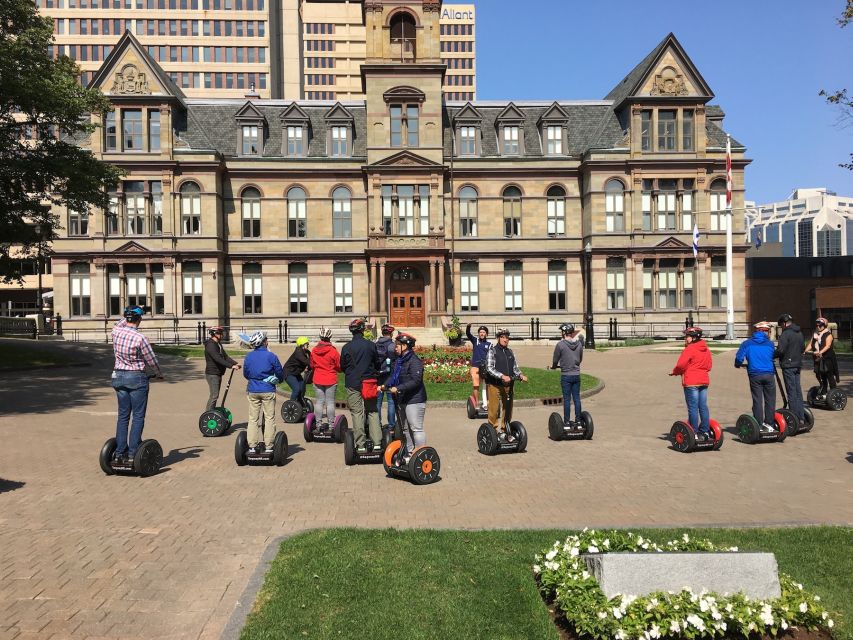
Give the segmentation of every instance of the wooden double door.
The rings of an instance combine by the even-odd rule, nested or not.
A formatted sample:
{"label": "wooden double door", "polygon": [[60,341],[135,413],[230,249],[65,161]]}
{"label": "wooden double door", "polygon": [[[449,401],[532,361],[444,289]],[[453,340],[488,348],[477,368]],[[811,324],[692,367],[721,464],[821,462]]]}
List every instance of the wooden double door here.
{"label": "wooden double door", "polygon": [[424,327],[426,318],[425,303],[425,284],[422,274],[416,267],[401,267],[391,274],[389,286],[389,300],[390,320],[391,324],[400,327]]}

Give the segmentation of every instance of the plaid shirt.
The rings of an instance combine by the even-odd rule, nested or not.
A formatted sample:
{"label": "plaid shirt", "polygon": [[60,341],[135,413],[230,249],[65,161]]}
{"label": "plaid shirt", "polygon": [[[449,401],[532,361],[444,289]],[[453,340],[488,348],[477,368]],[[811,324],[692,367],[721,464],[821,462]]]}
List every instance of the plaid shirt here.
{"label": "plaid shirt", "polygon": [[115,325],[111,333],[114,348],[115,358],[114,369],[118,371],[144,371],[146,364],[160,372],[159,364],[148,339],[138,331],[136,327],[129,326],[127,320],[123,319]]}

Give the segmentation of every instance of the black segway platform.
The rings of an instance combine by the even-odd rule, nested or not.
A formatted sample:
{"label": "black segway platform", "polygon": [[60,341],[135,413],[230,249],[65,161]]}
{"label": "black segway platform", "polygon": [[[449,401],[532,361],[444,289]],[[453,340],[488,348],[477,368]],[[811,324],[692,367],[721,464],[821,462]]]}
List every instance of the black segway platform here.
{"label": "black segway platform", "polygon": [[288,443],[286,435],[284,431],[280,431],[276,433],[273,443],[273,451],[269,453],[265,451],[261,452],[249,448],[246,432],[242,430],[238,435],[235,442],[235,460],[238,466],[244,466],[250,463],[256,463],[270,465],[283,466],[288,456]]}
{"label": "black segway platform", "polygon": [[153,439],[143,440],[136,452],[133,459],[123,463],[114,463],[113,458],[117,445],[116,438],[109,438],[101,449],[99,460],[101,468],[106,475],[124,474],[133,474],[145,477],[156,474],[162,465],[163,457],[163,451],[159,442]]}
{"label": "black segway platform", "polygon": [[440,457],[434,448],[426,445],[416,448],[407,461],[405,457],[405,441],[404,428],[408,427],[404,412],[400,410],[399,405],[395,403],[396,422],[392,439],[385,448],[382,460],[384,469],[387,475],[395,478],[406,479],[417,485],[432,484],[438,480],[441,466]]}
{"label": "black segway platform", "polygon": [[752,414],[742,414],[737,420],[736,427],[740,440],[748,444],[752,444],[772,442],[783,442],[786,438],[788,434],[788,427],[784,416],[777,411],[774,415],[774,428],[771,432],[762,430],[761,426]]}
{"label": "black segway platform", "polygon": [[208,411],[203,412],[199,418],[198,428],[204,437],[217,437],[225,434],[229,430],[233,423],[233,413],[224,406],[233,376],[234,370],[232,369],[228,379],[220,406]]}
{"label": "black segway platform", "polygon": [[820,394],[820,387],[816,386],[810,388],[807,394],[807,401],[810,407],[815,408],[821,408],[836,411],[840,411],[846,409],[847,399],[846,394],[838,387],[831,389],[825,394]]}
{"label": "black segway platform", "polygon": [[592,440],[594,431],[594,423],[591,415],[585,411],[581,411],[581,422],[564,422],[563,417],[560,413],[554,412],[550,415],[548,424],[549,436],[551,439],[557,441],[571,439],[580,440],[578,439]]}
{"label": "black segway platform", "polygon": [[382,429],[381,443],[375,443],[368,437],[365,443],[366,453],[359,453],[355,444],[355,440],[354,431],[347,429],[343,434],[345,464],[349,466],[368,463],[378,463],[382,461],[383,453],[391,439],[390,433],[386,429]]}
{"label": "black segway platform", "polygon": [[344,435],[348,429],[348,422],[346,416],[340,414],[336,416],[334,422],[325,429],[320,427],[316,422],[316,417],[313,411],[306,416],[303,428],[303,434],[306,442],[316,441],[321,442],[335,442],[339,443],[344,442]]}
{"label": "black segway platform", "polygon": [[724,437],[722,429],[717,421],[711,419],[710,423],[711,431],[711,438],[705,439],[696,434],[696,432],[692,425],[685,421],[677,421],[673,424],[669,435],[669,439],[673,448],[677,451],[684,453],[688,453],[696,451],[706,451],[711,450],[716,451],[720,449],[723,443]]}
{"label": "black segway platform", "polygon": [[500,453],[520,453],[525,452],[528,438],[526,430],[522,423],[514,421],[505,426],[506,431],[513,436],[513,441],[509,443],[503,435],[499,435],[495,428],[488,422],[481,424],[477,434],[477,445],[480,453],[491,456]]}

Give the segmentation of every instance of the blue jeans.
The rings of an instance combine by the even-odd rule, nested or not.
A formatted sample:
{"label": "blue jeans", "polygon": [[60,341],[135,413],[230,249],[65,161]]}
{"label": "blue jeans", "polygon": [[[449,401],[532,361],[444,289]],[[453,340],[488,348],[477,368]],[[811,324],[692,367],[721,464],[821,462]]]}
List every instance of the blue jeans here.
{"label": "blue jeans", "polygon": [[581,379],[580,375],[561,375],[561,385],[563,398],[564,412],[564,422],[570,422],[570,414],[571,402],[574,402],[576,421],[581,422],[581,401],[580,397]]}
{"label": "blue jeans", "polygon": [[800,372],[800,368],[782,368],[785,387],[788,398],[789,406],[790,410],[795,414],[800,422],[804,422],[804,409],[801,384]]}
{"label": "blue jeans", "polygon": [[291,389],[292,393],[290,399],[298,402],[304,406],[304,397],[305,387],[304,382],[301,377],[294,374],[286,376],[285,381]]}
{"label": "blue jeans", "polygon": [[387,399],[387,425],[393,428],[396,424],[396,419],[394,397],[390,392],[380,391],[377,397],[377,405],[381,424],[382,409],[383,399]]}
{"label": "blue jeans", "polygon": [[684,394],[688,412],[688,422],[697,432],[710,433],[710,417],[707,402],[708,386],[700,386],[698,387],[684,387]]}
{"label": "blue jeans", "polygon": [[[132,458],[141,443],[147,405],[149,389],[149,381],[147,376],[144,372],[124,371],[114,371],[112,379],[112,386],[116,391],[118,403],[118,414],[116,430],[117,447],[115,453],[119,455],[126,454]],[[128,439],[128,426],[132,414],[129,441]]]}

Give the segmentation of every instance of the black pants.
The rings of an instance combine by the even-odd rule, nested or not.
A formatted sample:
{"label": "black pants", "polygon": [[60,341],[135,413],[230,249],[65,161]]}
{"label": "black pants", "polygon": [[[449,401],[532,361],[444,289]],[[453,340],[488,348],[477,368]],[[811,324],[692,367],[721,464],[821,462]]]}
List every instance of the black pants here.
{"label": "black pants", "polygon": [[775,377],[771,374],[749,375],[750,390],[752,397],[752,411],[753,415],[759,423],[774,424],[776,396]]}

